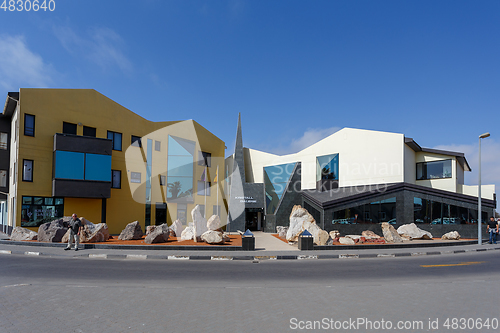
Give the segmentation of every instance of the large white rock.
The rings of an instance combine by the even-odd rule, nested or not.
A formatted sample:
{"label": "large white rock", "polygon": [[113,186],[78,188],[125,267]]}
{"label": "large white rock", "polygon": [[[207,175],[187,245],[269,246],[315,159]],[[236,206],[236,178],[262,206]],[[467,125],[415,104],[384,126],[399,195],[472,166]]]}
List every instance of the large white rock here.
{"label": "large white rock", "polygon": [[339,243],[343,245],[355,245],[355,241],[351,238],[347,237],[340,237],[339,239]]}
{"label": "large white rock", "polygon": [[38,233],[22,227],[14,227],[12,231],[10,238],[10,240],[15,241],[38,240],[37,239]]}
{"label": "large white rock", "polygon": [[191,215],[193,220],[193,232],[194,234],[193,239],[196,243],[205,231],[207,231],[207,220],[202,216],[200,206],[196,204],[196,207],[191,211]]}
{"label": "large white rock", "polygon": [[208,230],[201,235],[201,240],[202,240],[209,244],[219,244],[224,243],[224,239],[223,234],[222,232],[212,230]]}
{"label": "large white rock", "polygon": [[340,232],[337,230],[332,230],[334,231],[330,231],[329,235],[332,240],[334,240],[340,238]]}
{"label": "large white rock", "polygon": [[175,233],[175,237],[180,237],[183,230],[182,224],[180,220],[175,220],[170,227],[170,231],[171,230]]}
{"label": "large white rock", "polygon": [[207,224],[207,229],[210,230],[217,230],[221,228],[221,222],[219,216],[215,215],[213,215],[208,219]]}
{"label": "large white rock", "polygon": [[398,234],[404,236],[408,237],[411,239],[423,239],[432,240],[432,234],[429,232],[421,229],[416,226],[414,222],[410,224],[406,224],[401,226],[397,229]]}
{"label": "large white rock", "polygon": [[182,231],[181,236],[181,240],[193,240],[194,234],[193,228],[192,226],[188,226]]}
{"label": "large white rock", "polygon": [[308,230],[312,234],[316,245],[326,245],[329,237],[328,233],[320,228],[316,223],[314,219],[310,213],[299,205],[294,206],[290,215],[290,224],[286,236],[287,242],[294,242],[298,241],[298,237],[304,230]]}
{"label": "large white rock", "polygon": [[440,238],[443,240],[460,240],[461,236],[460,235],[457,231],[452,231],[445,234]]}
{"label": "large white rock", "polygon": [[381,225],[382,230],[384,238],[387,243],[402,243],[403,239],[399,236],[398,232],[395,230],[393,226],[386,222],[382,222]]}

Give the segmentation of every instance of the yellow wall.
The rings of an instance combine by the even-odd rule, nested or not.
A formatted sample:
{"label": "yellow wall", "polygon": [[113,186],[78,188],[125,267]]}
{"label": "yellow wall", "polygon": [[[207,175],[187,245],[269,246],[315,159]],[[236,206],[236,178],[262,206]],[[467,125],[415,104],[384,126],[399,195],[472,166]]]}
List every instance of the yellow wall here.
{"label": "yellow wall", "polygon": [[[63,121],[77,124],[77,134],[82,135],[84,126],[94,127],[98,138],[107,138],[107,130],[122,133],[122,151],[112,150],[112,169],[122,171],[121,189],[111,189],[111,197],[107,199],[107,209],[106,220],[111,234],[119,234],[128,223],[138,220],[144,229],[145,223],[145,184],[131,184],[129,178],[131,170],[127,168],[125,157],[126,151],[130,144],[132,135],[143,137],[143,148],[129,147],[137,150],[144,157],[146,153],[146,139],[154,132],[168,126],[174,135],[198,142],[194,153],[197,160],[198,149],[212,153],[212,166],[209,170],[210,180],[215,176],[217,165],[219,165],[219,181],[223,180],[225,143],[193,120],[183,122],[184,126],[170,126],[180,122],[150,122],[94,90],[90,89],[20,89],[20,104],[19,145],[17,207],[17,225],[21,225],[21,196],[52,196],[53,139],[55,133],[62,133]],[[160,162],[153,165],[152,189],[151,224],[155,224],[155,202],[163,202],[167,194],[167,186],[159,186],[158,174],[166,175],[167,141],[162,137],[161,142],[161,152],[155,151],[153,142],[153,160]],[[76,213],[95,223],[101,222],[101,199],[65,198],[65,215]],[[188,205],[187,213],[188,223],[191,219],[190,213],[196,204],[204,204],[204,197],[196,195],[196,187],[204,168],[196,163],[193,188],[195,203]],[[34,159],[33,182],[22,182],[23,159]],[[24,114],[35,114],[35,137],[24,136]],[[207,218],[212,212],[212,206],[216,204],[216,188],[212,187],[212,196],[207,197]],[[176,204],[168,204],[169,223],[177,218]],[[222,190],[219,196],[219,205],[224,208]],[[188,134],[182,129],[187,125],[193,129]],[[226,217],[225,211],[221,216],[221,220],[225,221]],[[145,171],[142,176],[145,181],[146,176]]]}

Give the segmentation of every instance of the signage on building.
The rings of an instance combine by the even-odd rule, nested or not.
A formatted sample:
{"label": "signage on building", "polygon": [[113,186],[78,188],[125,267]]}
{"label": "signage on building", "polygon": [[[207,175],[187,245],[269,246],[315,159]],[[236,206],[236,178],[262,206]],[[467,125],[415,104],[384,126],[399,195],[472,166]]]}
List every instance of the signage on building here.
{"label": "signage on building", "polygon": [[240,200],[240,203],[257,203],[257,199],[256,201],[253,197],[249,197],[246,196],[242,197],[235,197],[235,200]]}

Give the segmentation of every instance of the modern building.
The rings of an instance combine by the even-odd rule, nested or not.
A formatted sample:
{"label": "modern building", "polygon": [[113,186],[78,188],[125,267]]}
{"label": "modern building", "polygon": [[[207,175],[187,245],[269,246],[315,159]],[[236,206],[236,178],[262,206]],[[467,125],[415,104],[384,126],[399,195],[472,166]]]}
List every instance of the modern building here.
{"label": "modern building", "polygon": [[111,234],[119,234],[128,223],[138,220],[143,227],[180,220],[186,225],[191,219],[189,212],[198,204],[207,218],[215,212],[225,219],[226,205],[223,196],[223,181],[218,181],[218,170],[224,170],[225,143],[193,120],[162,122],[152,122],[143,118],[94,90],[86,89],[20,89],[19,93],[9,93],[0,120],[0,206],[2,210],[2,223],[10,228],[20,226],[35,230],[42,223],[75,213],[95,223],[106,222]]}
{"label": "modern building", "polygon": [[[464,185],[464,173],[471,170],[463,153],[422,148],[412,138],[406,138],[404,134],[345,128],[295,154],[281,156],[243,147],[241,125],[239,120],[235,153],[226,159],[226,167],[238,177],[237,169],[244,180],[234,195],[232,190],[229,203],[237,201],[244,213],[242,217],[229,220],[239,229],[250,227],[276,233],[276,226],[287,226],[293,206],[300,204],[310,212],[321,227],[326,230],[339,230],[344,233],[359,233],[366,229],[378,231],[380,222],[388,222],[396,226],[414,222],[424,229],[431,231],[438,237],[451,230],[458,230],[463,237],[477,237],[477,213],[478,187]],[[495,185],[482,185],[482,221],[492,215],[496,207]]]}

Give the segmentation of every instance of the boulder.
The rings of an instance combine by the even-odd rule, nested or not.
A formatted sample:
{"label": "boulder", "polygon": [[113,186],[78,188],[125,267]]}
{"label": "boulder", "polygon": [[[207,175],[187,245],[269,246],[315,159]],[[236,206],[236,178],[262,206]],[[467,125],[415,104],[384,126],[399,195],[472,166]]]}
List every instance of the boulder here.
{"label": "boulder", "polygon": [[208,219],[207,224],[207,229],[210,230],[217,230],[221,228],[221,222],[219,216],[215,215],[213,215]]}
{"label": "boulder", "polygon": [[223,233],[218,231],[210,230],[208,230],[201,235],[201,240],[202,240],[209,244],[220,244],[224,243]]}
{"label": "boulder", "polygon": [[181,236],[181,240],[193,240],[194,234],[193,228],[192,226],[188,226],[182,231]]}
{"label": "boulder", "polygon": [[224,242],[230,242],[230,237],[228,233],[224,232],[223,235]]}
{"label": "boulder", "polygon": [[149,225],[151,226],[147,226],[146,229],[146,236],[150,234],[151,232],[155,230],[156,226],[157,225]]}
{"label": "boulder", "polygon": [[340,237],[339,240],[340,244],[345,245],[355,245],[355,241],[352,239],[348,237]]}
{"label": "boulder", "polygon": [[384,238],[387,243],[402,243],[403,239],[399,236],[398,232],[395,230],[393,226],[386,222],[382,222],[381,225],[382,230]]}
{"label": "boulder", "polygon": [[10,238],[10,240],[15,241],[38,240],[37,239],[38,234],[35,232],[25,228],[21,227],[14,227],[12,231]]}
{"label": "boulder", "polygon": [[183,230],[182,224],[180,220],[175,220],[170,227],[170,230],[174,232],[175,236],[173,237],[180,237]]}
{"label": "boulder", "polygon": [[69,223],[71,217],[64,217],[53,221],[45,223],[41,225],[38,229],[38,235],[37,240],[40,242],[60,242],[67,231],[69,229],[63,225]]}
{"label": "boulder", "polygon": [[170,234],[170,229],[167,224],[161,224],[163,225],[155,226],[155,227],[145,238],[144,242],[149,244],[158,243],[162,243],[167,242]]}
{"label": "boulder", "polygon": [[294,242],[298,241],[298,237],[306,228],[313,236],[315,245],[326,245],[329,238],[328,233],[317,226],[316,222],[312,216],[307,210],[303,208],[299,205],[295,205],[292,210],[290,217],[290,224],[286,236],[287,242]]}
{"label": "boulder", "polygon": [[276,227],[278,235],[281,238],[286,238],[287,230],[288,232],[288,227],[284,226],[278,226]]}
{"label": "boulder", "polygon": [[[110,237],[108,227],[106,223],[93,224],[93,223],[89,221],[84,218],[80,218],[83,226],[83,230],[80,234],[80,238],[79,243],[88,243],[103,242],[107,241]],[[69,228],[61,240],[64,243],[68,242],[70,232]]]}
{"label": "boulder", "polygon": [[134,222],[129,223],[125,228],[120,234],[118,238],[120,240],[136,240],[141,239],[144,234],[143,233],[140,225],[138,221],[134,221]]}
{"label": "boulder", "polygon": [[372,231],[368,230],[364,230],[361,235],[367,239],[376,239],[383,238]]}
{"label": "boulder", "polygon": [[329,235],[332,239],[332,240],[336,240],[336,239],[340,238],[340,232],[338,230],[334,230],[330,232]]}
{"label": "boulder", "polygon": [[8,234],[7,236],[7,234],[0,231],[0,240],[9,240],[10,238]]}
{"label": "boulder", "polygon": [[351,238],[356,243],[364,243],[365,241],[365,237],[364,237],[360,235],[347,235],[344,237]]}
{"label": "boulder", "polygon": [[207,232],[207,223],[206,219],[202,216],[200,206],[196,204],[196,207],[191,211],[191,215],[193,220],[193,235],[194,233],[193,240],[197,243],[201,236],[206,230]]}
{"label": "boulder", "polygon": [[423,239],[432,240],[432,234],[429,232],[421,229],[417,227],[415,223],[413,223],[409,224],[401,225],[397,230],[398,234],[403,235],[410,238],[411,239]]}
{"label": "boulder", "polygon": [[460,240],[461,237],[457,231],[452,231],[445,234],[440,238],[443,240]]}

